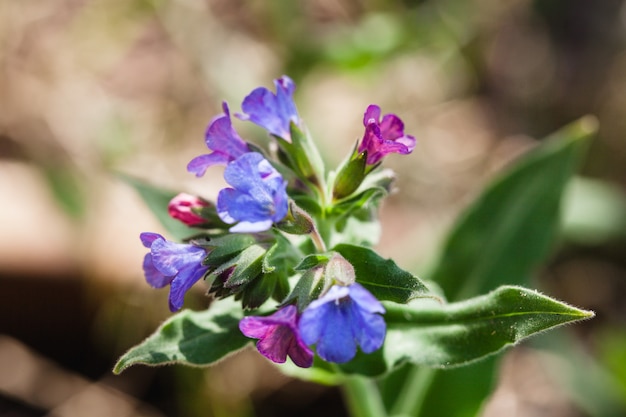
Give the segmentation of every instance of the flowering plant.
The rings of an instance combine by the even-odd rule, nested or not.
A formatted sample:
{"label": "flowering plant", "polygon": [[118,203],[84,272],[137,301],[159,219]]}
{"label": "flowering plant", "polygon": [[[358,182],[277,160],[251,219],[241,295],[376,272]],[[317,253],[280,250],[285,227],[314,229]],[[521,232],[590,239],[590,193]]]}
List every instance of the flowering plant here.
{"label": "flowering plant", "polygon": [[[225,165],[224,178],[229,186],[220,191],[214,204],[202,198],[185,194],[173,195],[165,207],[152,207],[158,214],[165,210],[185,227],[169,229],[185,243],[175,243],[156,233],[143,233],[140,240],[148,250],[143,265],[146,281],[155,288],[170,287],[169,306],[173,313],[182,309],[185,293],[202,278],[214,300],[205,311],[182,310],[165,322],[153,335],[121,357],[114,370],[118,373],[136,363],[155,365],[169,363],[209,365],[253,342],[262,356],[279,365],[285,372],[315,381],[345,385],[349,403],[355,415],[417,414],[420,398],[412,381],[424,379],[424,369],[459,367],[485,358],[540,331],[594,315],[522,286],[549,249],[557,225],[560,196],[594,127],[586,119],[567,127],[523,159],[484,192],[453,229],[436,264],[425,281],[378,255],[373,248],[377,243],[377,208],[390,190],[394,174],[380,167],[390,154],[409,155],[416,147],[416,138],[405,133],[403,121],[393,113],[382,116],[380,107],[371,104],[364,112],[364,135],[338,169],[327,171],[318,150],[304,126],[293,99],[295,84],[286,75],[275,81],[275,93],[260,86],[244,99],[237,119],[254,122],[273,137],[266,148],[244,141],[234,129],[228,105],[223,104],[223,113],[211,121],[204,140],[211,153],[193,158],[187,170],[201,178],[212,165]],[[401,388],[391,400],[379,393],[369,377],[387,378],[391,375]],[[142,184],[144,194],[150,190]]]}

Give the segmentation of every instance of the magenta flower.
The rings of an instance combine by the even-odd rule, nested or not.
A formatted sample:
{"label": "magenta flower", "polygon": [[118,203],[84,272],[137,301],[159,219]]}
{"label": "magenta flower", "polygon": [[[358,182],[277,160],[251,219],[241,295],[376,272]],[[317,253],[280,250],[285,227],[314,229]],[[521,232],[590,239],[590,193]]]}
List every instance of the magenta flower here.
{"label": "magenta flower", "polygon": [[408,154],[412,152],[416,143],[416,139],[412,136],[404,134],[404,125],[401,119],[394,114],[386,114],[380,122],[381,108],[376,105],[369,105],[364,115],[363,123],[365,127],[365,132],[358,149],[359,153],[367,151],[367,165],[373,165],[377,163],[385,156],[390,153]]}
{"label": "magenta flower", "polygon": [[384,341],[386,330],[386,325],[382,316],[385,310],[381,303],[369,292],[358,283],[347,286],[335,285],[323,296],[309,304],[302,314],[299,324],[299,328],[302,339],[308,346],[315,344],[317,353],[322,359],[331,362],[342,363],[350,361],[356,354],[358,344],[364,353],[371,353],[379,349]]}
{"label": "magenta flower", "polygon": [[236,114],[236,116],[242,120],[248,120],[266,129],[268,132],[289,142],[291,141],[290,126],[290,121],[299,124],[299,118],[293,98],[293,94],[296,86],[288,76],[283,76],[274,81],[276,89],[276,95],[266,88],[260,87],[252,91],[244,100],[242,104],[243,114]]}
{"label": "magenta flower", "polygon": [[169,303],[170,310],[174,312],[182,308],[185,293],[199,280],[205,275],[209,268],[201,263],[207,255],[206,249],[190,244],[181,244],[168,241],[158,233],[141,233],[140,238],[144,246],[151,250],[144,258],[143,267],[146,280],[153,288],[162,288],[170,284]]}
{"label": "magenta flower", "polygon": [[171,200],[168,205],[168,212],[171,217],[174,218],[191,227],[201,225],[207,223],[207,220],[200,216],[199,213],[203,208],[209,207],[212,205],[205,200],[196,196],[184,193],[180,193]]}
{"label": "magenta flower", "polygon": [[214,165],[224,165],[244,154],[251,151],[248,146],[233,128],[228,106],[224,101],[223,106],[224,114],[215,117],[211,122],[205,134],[205,141],[208,148],[213,151],[212,153],[198,156],[188,163],[187,170],[199,177],[203,176],[207,168]]}
{"label": "magenta flower", "polygon": [[222,221],[229,224],[240,222],[231,228],[230,232],[243,233],[255,233],[270,229],[273,223],[281,221],[288,213],[288,197],[286,191],[287,183],[280,174],[260,153],[250,152],[228,164],[224,172],[224,178],[233,187],[223,189],[219,192],[217,202],[217,212]]}
{"label": "magenta flower", "polygon": [[245,317],[240,321],[239,326],[242,333],[247,337],[259,339],[257,343],[257,348],[261,354],[276,363],[285,363],[287,355],[298,367],[307,368],[313,365],[313,353],[304,343],[298,333],[298,323],[297,308],[293,305],[289,305],[266,317],[257,317],[253,316]]}

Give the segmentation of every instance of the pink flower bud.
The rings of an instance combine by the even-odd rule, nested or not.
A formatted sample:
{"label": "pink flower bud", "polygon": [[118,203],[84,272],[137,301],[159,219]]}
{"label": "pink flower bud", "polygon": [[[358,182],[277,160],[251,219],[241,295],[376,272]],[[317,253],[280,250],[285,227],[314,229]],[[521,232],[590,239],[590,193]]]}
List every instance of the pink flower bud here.
{"label": "pink flower bud", "polygon": [[203,208],[210,207],[210,203],[198,197],[184,193],[180,193],[169,202],[168,207],[168,212],[171,217],[176,219],[189,226],[195,226],[207,223],[207,220],[203,218],[200,214]]}

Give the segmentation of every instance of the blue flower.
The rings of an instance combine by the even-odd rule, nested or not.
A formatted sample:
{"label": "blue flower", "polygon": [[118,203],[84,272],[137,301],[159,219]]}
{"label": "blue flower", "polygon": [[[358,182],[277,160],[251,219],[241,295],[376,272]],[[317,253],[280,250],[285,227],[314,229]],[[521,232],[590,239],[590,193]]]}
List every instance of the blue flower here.
{"label": "blue flower", "polygon": [[288,355],[297,366],[305,368],[312,366],[313,360],[313,353],[304,343],[299,335],[297,323],[298,319],[297,314],[297,308],[293,305],[289,305],[266,317],[257,317],[253,316],[245,317],[240,321],[239,326],[241,331],[245,336],[258,339],[257,348],[261,354],[276,363],[284,363]]}
{"label": "blue flower", "polygon": [[228,164],[224,172],[224,179],[234,188],[225,188],[219,192],[217,202],[217,212],[222,221],[229,224],[240,222],[230,229],[231,232],[253,233],[268,230],[274,222],[278,222],[286,216],[288,211],[288,197],[286,191],[287,183],[268,161],[260,153],[253,152],[245,154]]}
{"label": "blue flower", "polygon": [[214,152],[199,156],[190,161],[186,169],[200,178],[203,175],[208,167],[215,165],[225,165],[229,162],[250,151],[248,146],[233,128],[227,103],[224,101],[223,106],[224,114],[215,117],[211,122],[205,134],[205,141],[208,148]]}
{"label": "blue flower", "polygon": [[243,114],[236,114],[236,116],[242,120],[248,120],[266,129],[268,132],[289,142],[291,141],[290,128],[290,121],[299,124],[299,118],[295,104],[293,100],[293,94],[296,86],[288,76],[284,76],[274,81],[276,89],[276,95],[266,88],[260,87],[254,90],[246,97],[242,103]]}
{"label": "blue flower", "polygon": [[300,335],[307,345],[317,344],[317,354],[323,359],[330,362],[343,363],[351,360],[356,354],[357,344],[365,354],[373,352],[381,347],[384,341],[386,330],[386,325],[381,315],[385,310],[381,303],[370,293],[357,282],[348,286],[335,285],[322,297],[312,302],[303,312],[299,323]]}
{"label": "blue flower", "polygon": [[146,254],[143,264],[144,273],[147,283],[155,288],[161,288],[170,285],[169,307],[172,312],[182,309],[185,293],[199,280],[205,275],[209,268],[201,263],[208,254],[204,248],[189,244],[181,244],[168,241],[158,233],[141,233],[140,238],[144,246],[150,249],[150,253]]}

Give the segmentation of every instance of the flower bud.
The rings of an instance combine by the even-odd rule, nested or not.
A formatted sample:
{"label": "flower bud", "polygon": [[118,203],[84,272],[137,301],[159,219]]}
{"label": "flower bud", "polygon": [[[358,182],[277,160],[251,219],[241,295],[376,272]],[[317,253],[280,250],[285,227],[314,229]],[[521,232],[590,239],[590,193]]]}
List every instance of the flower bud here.
{"label": "flower bud", "polygon": [[191,227],[201,225],[207,223],[207,219],[203,218],[201,214],[204,208],[213,206],[205,200],[195,196],[184,193],[180,193],[171,200],[168,205],[168,212],[171,217],[174,218]]}
{"label": "flower bud", "polygon": [[348,162],[343,165],[340,170],[335,179],[333,189],[333,199],[338,200],[348,196],[354,192],[361,184],[366,174],[366,166],[367,152],[363,152],[359,153],[355,148]]}
{"label": "flower bud", "polygon": [[293,200],[289,200],[289,209],[287,215],[283,220],[276,224],[277,228],[287,233],[294,234],[309,234],[315,230],[315,226],[312,217],[304,210],[298,206],[296,204]]}
{"label": "flower bud", "polygon": [[326,280],[335,283],[345,286],[353,284],[356,277],[354,268],[343,256],[338,253],[334,253],[332,257],[329,260],[325,267]]}

